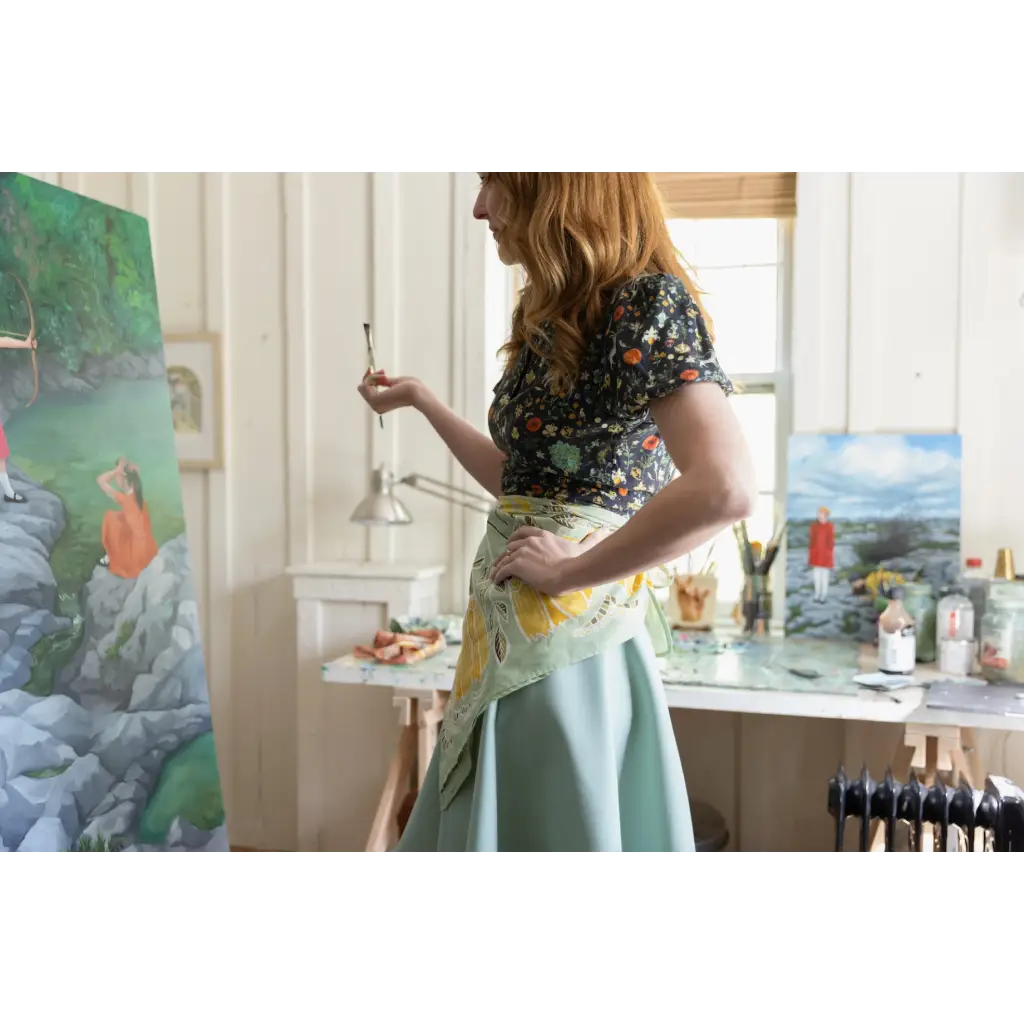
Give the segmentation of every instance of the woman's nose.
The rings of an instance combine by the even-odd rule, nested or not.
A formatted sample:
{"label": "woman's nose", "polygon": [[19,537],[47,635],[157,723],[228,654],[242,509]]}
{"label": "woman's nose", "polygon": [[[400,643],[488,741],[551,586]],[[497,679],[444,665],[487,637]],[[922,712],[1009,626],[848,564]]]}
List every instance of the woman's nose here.
{"label": "woman's nose", "polygon": [[485,220],[487,216],[486,205],[483,189],[481,190],[477,197],[473,210],[473,215],[476,220]]}

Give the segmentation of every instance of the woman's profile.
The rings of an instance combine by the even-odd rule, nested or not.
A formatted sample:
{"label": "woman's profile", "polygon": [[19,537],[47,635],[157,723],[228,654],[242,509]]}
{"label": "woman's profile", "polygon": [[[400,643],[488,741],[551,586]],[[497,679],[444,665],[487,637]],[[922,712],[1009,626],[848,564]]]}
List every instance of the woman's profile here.
{"label": "woman's profile", "polygon": [[158,547],[153,536],[148,508],[144,500],[142,482],[138,467],[123,458],[119,458],[114,468],[97,477],[97,484],[120,508],[106,512],[102,521],[101,536],[104,552],[99,564],[106,566],[112,574],[129,579],[136,578],[158,553]]}
{"label": "woman's profile", "polygon": [[752,461],[727,396],[733,391],[713,348],[712,324],[669,236],[654,177],[644,173],[483,173],[473,215],[489,225],[503,263],[520,266],[525,281],[504,348],[505,367],[488,414],[489,437],[460,419],[419,380],[368,371],[358,390],[376,414],[409,407],[424,416],[466,471],[496,499],[472,569],[458,665],[435,751],[397,850],[694,850],[694,840],[684,777],[656,659],[672,640],[648,573],[698,547],[750,512],[755,488]]}

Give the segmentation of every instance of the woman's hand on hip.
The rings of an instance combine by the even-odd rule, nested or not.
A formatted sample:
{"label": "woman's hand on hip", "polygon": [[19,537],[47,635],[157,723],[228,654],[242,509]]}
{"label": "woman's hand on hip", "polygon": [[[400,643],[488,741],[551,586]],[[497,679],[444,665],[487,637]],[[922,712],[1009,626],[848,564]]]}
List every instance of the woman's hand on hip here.
{"label": "woman's hand on hip", "polygon": [[496,560],[490,574],[493,582],[499,583],[511,577],[516,577],[540,592],[553,596],[559,596],[565,592],[564,582],[567,566],[587,548],[591,546],[608,532],[603,530],[597,531],[581,542],[573,541],[535,527],[525,526],[519,528],[510,536],[506,552]]}
{"label": "woman's hand on hip", "polygon": [[368,370],[358,388],[359,393],[375,413],[382,414],[401,408],[418,408],[430,393],[424,384],[416,378],[408,377],[389,378],[384,370],[369,372]]}

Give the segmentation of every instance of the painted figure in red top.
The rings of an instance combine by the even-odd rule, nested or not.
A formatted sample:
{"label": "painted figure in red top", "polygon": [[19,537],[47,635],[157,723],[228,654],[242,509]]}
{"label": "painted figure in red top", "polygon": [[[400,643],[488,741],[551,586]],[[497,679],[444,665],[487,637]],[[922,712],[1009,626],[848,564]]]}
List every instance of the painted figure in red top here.
{"label": "painted figure in red top", "polygon": [[813,577],[815,602],[822,603],[826,601],[832,570],[834,566],[834,526],[829,520],[829,508],[820,507],[816,521],[811,523],[809,531],[809,546],[808,561]]}

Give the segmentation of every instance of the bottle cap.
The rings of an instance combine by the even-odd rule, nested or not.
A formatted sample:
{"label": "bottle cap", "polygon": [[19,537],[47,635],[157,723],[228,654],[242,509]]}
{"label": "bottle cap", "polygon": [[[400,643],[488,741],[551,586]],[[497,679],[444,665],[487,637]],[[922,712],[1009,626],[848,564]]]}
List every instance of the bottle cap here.
{"label": "bottle cap", "polygon": [[967,558],[965,563],[968,568],[980,568],[982,564],[982,560],[979,558],[974,557],[970,558]]}
{"label": "bottle cap", "polygon": [[893,600],[902,601],[904,597],[905,592],[903,586],[894,586],[891,591]]}

